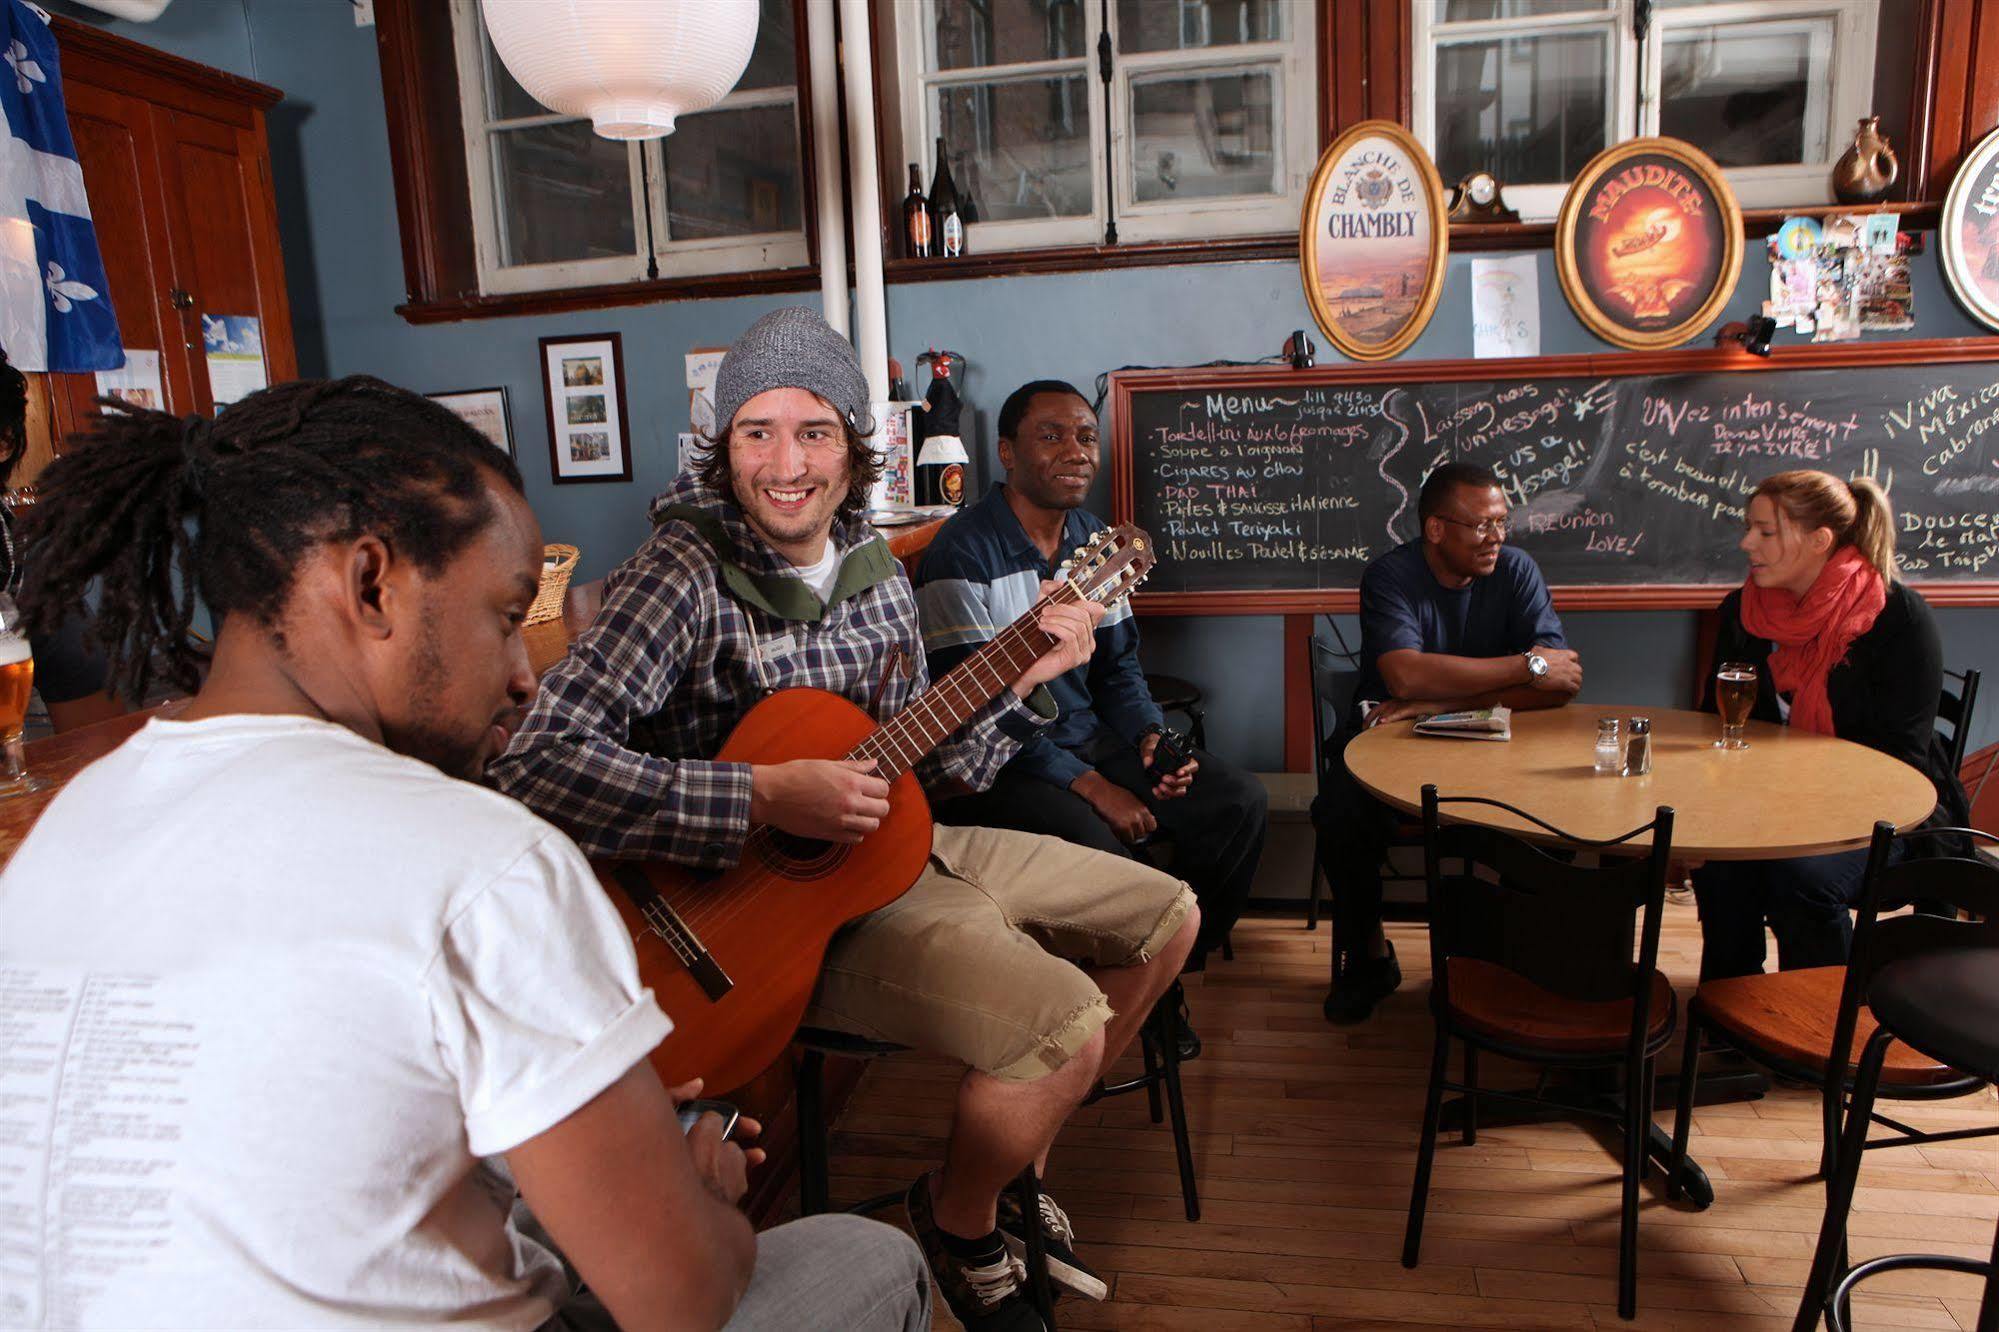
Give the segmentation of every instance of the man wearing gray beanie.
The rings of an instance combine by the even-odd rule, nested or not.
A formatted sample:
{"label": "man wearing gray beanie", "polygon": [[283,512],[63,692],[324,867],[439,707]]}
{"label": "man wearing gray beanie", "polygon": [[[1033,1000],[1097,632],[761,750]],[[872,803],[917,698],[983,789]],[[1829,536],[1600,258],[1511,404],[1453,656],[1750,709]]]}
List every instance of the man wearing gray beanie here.
{"label": "man wearing gray beanie", "polygon": [[[603,610],[546,677],[532,713],[492,772],[498,784],[597,854],[660,858],[711,871],[735,866],[754,825],[821,841],[860,843],[890,814],[890,786],[865,762],[807,759],[755,765],[713,759],[739,719],[770,691],[803,686],[839,693],[885,722],[922,697],[928,674],[913,597],[901,567],[859,515],[875,470],[866,379],[850,345],[808,309],[767,314],[732,344],[716,376],[717,432],[708,455],[653,503],[654,536],[607,580]],[[900,899],[849,924],[830,944],[807,1023],[947,1055],[967,1065],[943,1166],[910,1185],[909,1218],[947,1303],[970,1332],[1031,1332],[1044,1326],[1023,1288],[1024,1221],[1005,1186],[1032,1162],[1039,1170],[1056,1133],[1175,978],[1194,941],[1199,913],[1185,885],[1142,864],[1028,833],[937,826],[927,866]],[[913,768],[925,789],[938,796],[981,790],[1055,712],[1043,684],[1088,659],[1101,606],[1047,606],[1037,620],[1053,645]],[[1068,1216],[1044,1192],[1040,1213],[1051,1278],[1073,1292],[1101,1300],[1108,1288],[1077,1256]]]}

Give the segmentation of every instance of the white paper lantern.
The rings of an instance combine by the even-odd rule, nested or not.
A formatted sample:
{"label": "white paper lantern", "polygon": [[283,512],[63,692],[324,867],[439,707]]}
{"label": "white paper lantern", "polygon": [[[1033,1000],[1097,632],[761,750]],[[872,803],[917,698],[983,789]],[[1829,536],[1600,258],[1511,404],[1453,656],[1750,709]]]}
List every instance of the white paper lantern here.
{"label": "white paper lantern", "polygon": [[481,6],[495,52],[524,90],[552,111],[590,117],[597,134],[612,139],[649,139],[672,133],[677,116],[710,107],[727,95],[742,75],[754,47],[759,18],[759,0],[484,0]]}

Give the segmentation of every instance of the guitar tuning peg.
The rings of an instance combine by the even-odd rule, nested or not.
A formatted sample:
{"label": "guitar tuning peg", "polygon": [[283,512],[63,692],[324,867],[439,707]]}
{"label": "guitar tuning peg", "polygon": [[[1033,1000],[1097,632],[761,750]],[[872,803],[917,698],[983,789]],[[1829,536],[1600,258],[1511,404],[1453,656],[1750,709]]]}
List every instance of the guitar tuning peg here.
{"label": "guitar tuning peg", "polygon": [[1079,545],[1073,550],[1073,555],[1078,558],[1082,557],[1087,553],[1088,549],[1087,545]]}
{"label": "guitar tuning peg", "polygon": [[1074,560],[1066,560],[1060,564],[1059,571],[1065,573],[1074,569]]}

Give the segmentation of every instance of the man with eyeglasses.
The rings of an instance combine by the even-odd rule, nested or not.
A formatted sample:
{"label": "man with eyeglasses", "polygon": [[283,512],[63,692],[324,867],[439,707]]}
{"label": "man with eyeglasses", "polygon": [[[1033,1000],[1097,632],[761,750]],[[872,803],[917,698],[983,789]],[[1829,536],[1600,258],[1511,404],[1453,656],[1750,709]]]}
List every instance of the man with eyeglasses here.
{"label": "man with eyeglasses", "polygon": [[[1568,648],[1543,577],[1530,556],[1506,543],[1508,504],[1493,472],[1481,465],[1449,462],[1430,473],[1418,495],[1421,535],[1372,561],[1361,579],[1362,640],[1356,714],[1342,730],[1351,735],[1368,703],[1365,726],[1446,711],[1503,704],[1518,711],[1561,706],[1576,696],[1583,680],[1579,656]],[[1334,977],[1323,1011],[1335,1023],[1361,1022],[1401,982],[1399,964],[1382,928],[1381,863],[1398,817],[1337,766],[1331,784],[1313,805],[1324,869],[1333,894]]]}

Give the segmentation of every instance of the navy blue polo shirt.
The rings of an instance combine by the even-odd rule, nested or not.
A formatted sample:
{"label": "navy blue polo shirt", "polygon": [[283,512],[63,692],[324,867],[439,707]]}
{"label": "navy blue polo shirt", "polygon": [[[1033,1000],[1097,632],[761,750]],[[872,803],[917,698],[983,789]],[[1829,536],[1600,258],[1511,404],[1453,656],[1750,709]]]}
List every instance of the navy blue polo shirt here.
{"label": "navy blue polo shirt", "polygon": [[1359,699],[1383,701],[1391,697],[1379,674],[1377,661],[1385,653],[1401,649],[1478,658],[1523,654],[1535,645],[1568,647],[1543,576],[1531,557],[1514,546],[1502,546],[1494,573],[1475,578],[1464,588],[1449,588],[1440,583],[1428,564],[1419,537],[1373,560],[1363,573],[1360,594],[1362,636]]}

